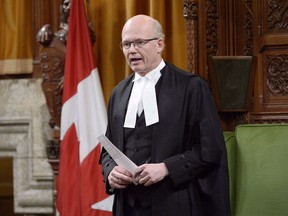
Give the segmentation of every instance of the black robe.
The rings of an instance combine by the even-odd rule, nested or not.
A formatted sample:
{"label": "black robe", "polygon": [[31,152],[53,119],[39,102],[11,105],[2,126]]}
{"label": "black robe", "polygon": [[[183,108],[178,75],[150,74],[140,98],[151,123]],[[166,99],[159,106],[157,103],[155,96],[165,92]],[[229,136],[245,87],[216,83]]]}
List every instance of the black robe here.
{"label": "black robe", "polygon": [[[157,95],[157,99],[159,114],[159,122],[153,125],[152,152],[152,156],[151,163],[165,162],[170,175],[160,182],[152,186],[152,216],[230,216],[229,191],[229,183],[226,150],[220,123],[209,87],[206,81],[200,77],[196,75],[188,73],[166,62],[166,66],[161,71],[162,75],[158,82],[160,86]],[[109,101],[108,110],[108,125],[106,135],[122,152],[124,148],[123,137],[123,128],[126,110],[133,83],[134,73],[118,84],[113,91]],[[101,162],[103,170],[104,179],[106,183],[106,191],[111,194],[107,178],[109,173],[116,164],[103,149]],[[115,216],[126,216],[122,214],[122,194],[121,190],[114,190],[115,198],[113,207]]]}

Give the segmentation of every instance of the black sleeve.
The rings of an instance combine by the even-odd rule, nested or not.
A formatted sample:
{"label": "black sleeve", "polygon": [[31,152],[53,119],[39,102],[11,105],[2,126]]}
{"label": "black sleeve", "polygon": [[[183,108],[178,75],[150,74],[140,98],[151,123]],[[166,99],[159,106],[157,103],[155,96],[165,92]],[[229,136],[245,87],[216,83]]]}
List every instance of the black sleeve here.
{"label": "black sleeve", "polygon": [[184,112],[187,112],[185,125],[184,151],[180,154],[174,156],[164,160],[169,172],[169,177],[175,185],[185,184],[200,178],[204,177],[220,165],[222,154],[225,150],[225,146],[220,121],[216,110],[211,92],[208,85],[205,80],[204,80],[199,77],[191,77],[187,87],[187,95],[185,99],[186,103]]}
{"label": "black sleeve", "polygon": [[[103,148],[102,149],[100,158],[100,162],[102,166],[102,174],[103,174],[106,187],[106,193],[110,194],[114,194],[113,193],[109,184],[108,179],[108,175],[117,164],[116,163],[110,156],[107,151]],[[108,109],[108,123],[106,133],[106,137],[111,140],[110,123],[109,123],[111,118],[110,118],[111,104],[111,99],[109,100]]]}

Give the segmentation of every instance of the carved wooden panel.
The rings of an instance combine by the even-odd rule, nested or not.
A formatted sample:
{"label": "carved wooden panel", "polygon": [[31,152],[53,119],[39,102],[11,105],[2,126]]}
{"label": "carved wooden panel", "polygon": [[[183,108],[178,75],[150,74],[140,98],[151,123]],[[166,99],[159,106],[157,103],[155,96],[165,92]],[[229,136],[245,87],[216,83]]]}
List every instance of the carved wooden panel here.
{"label": "carved wooden panel", "polygon": [[277,96],[287,96],[288,94],[288,73],[287,69],[288,63],[288,53],[286,54],[282,54],[278,53],[277,55],[267,55],[266,57],[267,69],[267,86],[266,84],[267,90],[266,88],[267,97],[272,96],[270,97]]}
{"label": "carved wooden panel", "polygon": [[284,112],[288,110],[288,38],[288,2],[285,0],[268,0],[262,1],[258,0],[259,5],[262,6],[258,12],[260,19],[258,19],[259,49],[259,77],[263,82],[262,98],[263,96],[262,111],[265,112]]}
{"label": "carved wooden panel", "polygon": [[263,102],[263,106],[264,110],[269,111],[282,111],[280,110],[287,111],[288,109],[288,50],[288,46],[286,50],[270,50],[264,51],[263,55],[264,75],[264,87]]}
{"label": "carved wooden panel", "polygon": [[264,3],[264,11],[265,9],[264,16],[264,23],[263,27],[264,33],[287,33],[288,25],[288,12],[287,14],[288,8],[288,4],[287,0],[265,0]]}
{"label": "carved wooden panel", "polygon": [[231,13],[228,18],[234,20],[230,27],[233,31],[232,33],[233,37],[232,42],[234,43],[231,47],[231,55],[239,55],[252,56],[253,54],[253,19],[255,15],[253,12],[252,4],[252,0],[239,0],[234,2],[235,6],[233,8],[233,14],[235,14],[235,18],[231,17]]}
{"label": "carved wooden panel", "polygon": [[208,70],[208,61],[209,57],[218,54],[218,38],[217,29],[218,21],[217,0],[184,0],[184,18],[186,19],[187,29],[187,41],[188,63],[188,70],[193,73],[196,73],[208,80],[209,79]]}
{"label": "carved wooden panel", "polygon": [[257,60],[256,74],[252,99],[252,107],[247,113],[245,118],[239,118],[238,113],[230,114],[219,113],[225,129],[231,129],[240,122],[252,123],[253,122],[273,122],[273,118],[276,122],[286,121],[288,106],[288,0],[202,0],[185,0],[184,7],[185,14],[192,14],[192,7],[197,12],[195,16],[189,16],[193,19],[194,25],[188,24],[189,20],[186,15],[187,25],[187,37],[188,61],[192,68],[196,69],[197,73],[211,82],[209,72],[209,58],[213,56],[255,56]]}

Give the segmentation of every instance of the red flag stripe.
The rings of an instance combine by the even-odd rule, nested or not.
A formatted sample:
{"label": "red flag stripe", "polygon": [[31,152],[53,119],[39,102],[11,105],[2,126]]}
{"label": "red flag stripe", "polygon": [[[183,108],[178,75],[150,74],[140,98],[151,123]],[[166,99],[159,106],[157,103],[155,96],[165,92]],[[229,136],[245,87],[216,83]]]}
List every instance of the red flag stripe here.
{"label": "red flag stripe", "polygon": [[[67,43],[65,65],[63,97],[62,100],[63,104],[61,118],[61,139],[59,172],[57,190],[57,208],[61,216],[111,216],[112,201],[110,204],[110,212],[105,208],[101,207],[103,201],[109,196],[105,193],[105,188],[101,172],[101,168],[98,163],[100,155],[100,145],[97,138],[100,134],[105,132],[106,124],[106,110],[101,86],[97,68],[95,68],[92,46],[83,0],[71,0],[68,37]],[[97,210],[91,207],[97,205]]]}
{"label": "red flag stripe", "polygon": [[[79,154],[79,144],[77,140],[76,130],[73,125],[67,132],[65,137],[62,141],[60,147],[60,158],[61,160],[59,166],[59,174],[57,188],[57,208],[61,216],[81,216],[81,187],[75,187],[75,185],[80,185],[80,180],[79,175],[80,171]],[[73,167],[73,172],[69,172],[70,168]]]}

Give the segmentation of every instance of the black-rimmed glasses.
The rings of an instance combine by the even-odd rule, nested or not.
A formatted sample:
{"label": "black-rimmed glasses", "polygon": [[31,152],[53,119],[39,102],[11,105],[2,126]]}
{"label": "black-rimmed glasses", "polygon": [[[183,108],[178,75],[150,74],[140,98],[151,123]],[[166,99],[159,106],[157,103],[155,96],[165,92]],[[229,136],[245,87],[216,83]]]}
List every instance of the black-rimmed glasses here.
{"label": "black-rimmed glasses", "polygon": [[152,38],[150,39],[138,39],[134,41],[124,41],[120,43],[120,49],[124,50],[128,50],[131,46],[131,44],[133,44],[135,48],[140,48],[149,42],[154,40],[158,40],[160,38]]}

